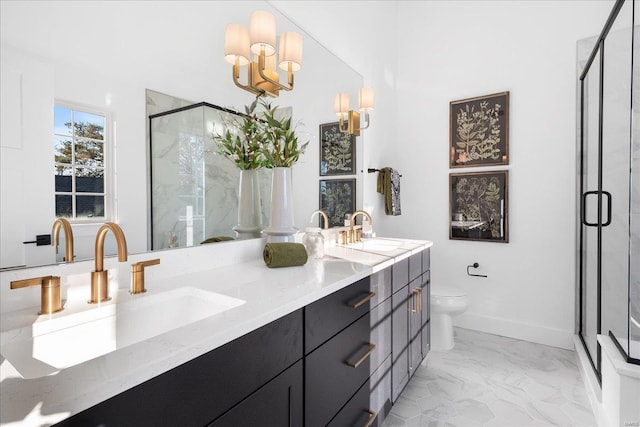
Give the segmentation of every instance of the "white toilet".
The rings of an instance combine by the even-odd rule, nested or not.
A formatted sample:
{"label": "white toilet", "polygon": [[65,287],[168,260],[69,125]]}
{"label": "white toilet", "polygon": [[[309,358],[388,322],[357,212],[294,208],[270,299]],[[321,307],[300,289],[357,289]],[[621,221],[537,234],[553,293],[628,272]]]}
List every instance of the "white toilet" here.
{"label": "white toilet", "polygon": [[454,341],[452,316],[463,313],[468,307],[469,301],[466,293],[457,289],[447,286],[431,284],[431,301],[430,305],[431,311],[431,350],[449,350],[453,348],[455,343]]}

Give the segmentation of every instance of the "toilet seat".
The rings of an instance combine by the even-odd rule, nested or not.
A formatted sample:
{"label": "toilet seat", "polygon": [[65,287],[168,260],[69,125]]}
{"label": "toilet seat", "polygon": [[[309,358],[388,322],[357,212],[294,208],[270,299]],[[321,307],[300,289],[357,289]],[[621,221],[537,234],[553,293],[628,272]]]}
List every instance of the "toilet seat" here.
{"label": "toilet seat", "polygon": [[457,298],[462,297],[466,297],[467,295],[466,293],[458,289],[452,287],[440,285],[432,285],[431,290],[431,295],[435,297]]}

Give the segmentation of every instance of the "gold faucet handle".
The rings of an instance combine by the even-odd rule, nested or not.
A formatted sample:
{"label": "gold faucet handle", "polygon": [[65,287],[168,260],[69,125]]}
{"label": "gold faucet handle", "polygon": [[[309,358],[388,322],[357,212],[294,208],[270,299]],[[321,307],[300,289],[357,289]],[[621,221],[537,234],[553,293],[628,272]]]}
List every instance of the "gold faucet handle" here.
{"label": "gold faucet handle", "polygon": [[39,314],[51,314],[62,310],[61,296],[60,291],[60,276],[45,276],[43,277],[39,277],[20,280],[10,282],[10,289],[16,289],[41,285],[41,309]]}
{"label": "gold faucet handle", "polygon": [[133,264],[132,265],[132,281],[130,293],[133,294],[143,293],[146,292],[145,285],[144,272],[144,268],[146,267],[160,264],[160,259],[153,259],[151,260],[143,261]]}

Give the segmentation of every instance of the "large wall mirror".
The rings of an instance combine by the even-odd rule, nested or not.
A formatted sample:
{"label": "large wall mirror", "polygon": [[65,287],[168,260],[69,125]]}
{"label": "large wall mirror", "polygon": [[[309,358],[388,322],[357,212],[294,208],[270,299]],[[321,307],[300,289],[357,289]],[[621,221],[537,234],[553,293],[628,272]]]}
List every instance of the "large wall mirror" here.
{"label": "large wall mirror", "polygon": [[[237,22],[247,25],[252,10],[269,10],[276,15],[278,33],[289,30],[300,32],[304,38],[302,69],[296,73],[295,90],[282,93],[272,101],[282,108],[291,108],[294,120],[300,122],[299,132],[311,142],[305,154],[292,170],[296,225],[303,228],[308,224],[310,213],[318,207],[319,124],[334,122],[333,99],[337,92],[356,93],[363,83],[363,78],[265,1],[156,1],[94,2],[4,1],[0,4],[1,58],[1,129],[0,200],[1,268],[28,267],[60,262],[63,251],[57,256],[52,247],[22,243],[36,240],[36,236],[50,234],[55,217],[54,170],[54,104],[64,102],[108,114],[111,149],[105,152],[105,162],[114,165],[113,176],[104,183],[113,198],[105,211],[125,231],[130,254],[150,251],[149,201],[148,116],[172,105],[154,105],[153,93],[190,103],[205,102],[240,111],[254,100],[253,95],[236,87],[231,78],[231,67],[223,58],[224,28],[227,23]],[[77,260],[93,258],[95,233],[100,224],[90,219],[73,224]],[[356,162],[359,184],[364,140],[363,135],[357,139]],[[236,209],[237,199],[227,194],[211,197]],[[362,192],[358,187],[356,205],[361,206]],[[231,182],[224,188],[235,188],[236,183]]]}

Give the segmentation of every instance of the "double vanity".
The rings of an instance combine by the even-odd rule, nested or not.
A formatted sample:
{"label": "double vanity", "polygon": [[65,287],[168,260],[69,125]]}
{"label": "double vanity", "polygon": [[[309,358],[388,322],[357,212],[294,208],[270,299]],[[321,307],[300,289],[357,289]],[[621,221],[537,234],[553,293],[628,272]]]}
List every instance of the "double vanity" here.
{"label": "double vanity", "polygon": [[[376,238],[352,244],[326,247],[324,259],[310,259],[304,266],[274,269],[266,268],[261,256],[264,240],[258,239],[155,252],[160,262],[146,271],[146,293],[130,294],[131,266],[108,257],[110,301],[87,305],[90,295],[88,261],[0,273],[2,303],[0,417],[2,426],[24,421],[25,425],[189,425],[236,426],[240,425],[343,426],[379,425],[429,350],[430,241]],[[61,276],[64,311],[38,316],[39,289],[9,290],[9,282],[46,274]],[[147,262],[144,254],[129,256],[129,263]]]}

